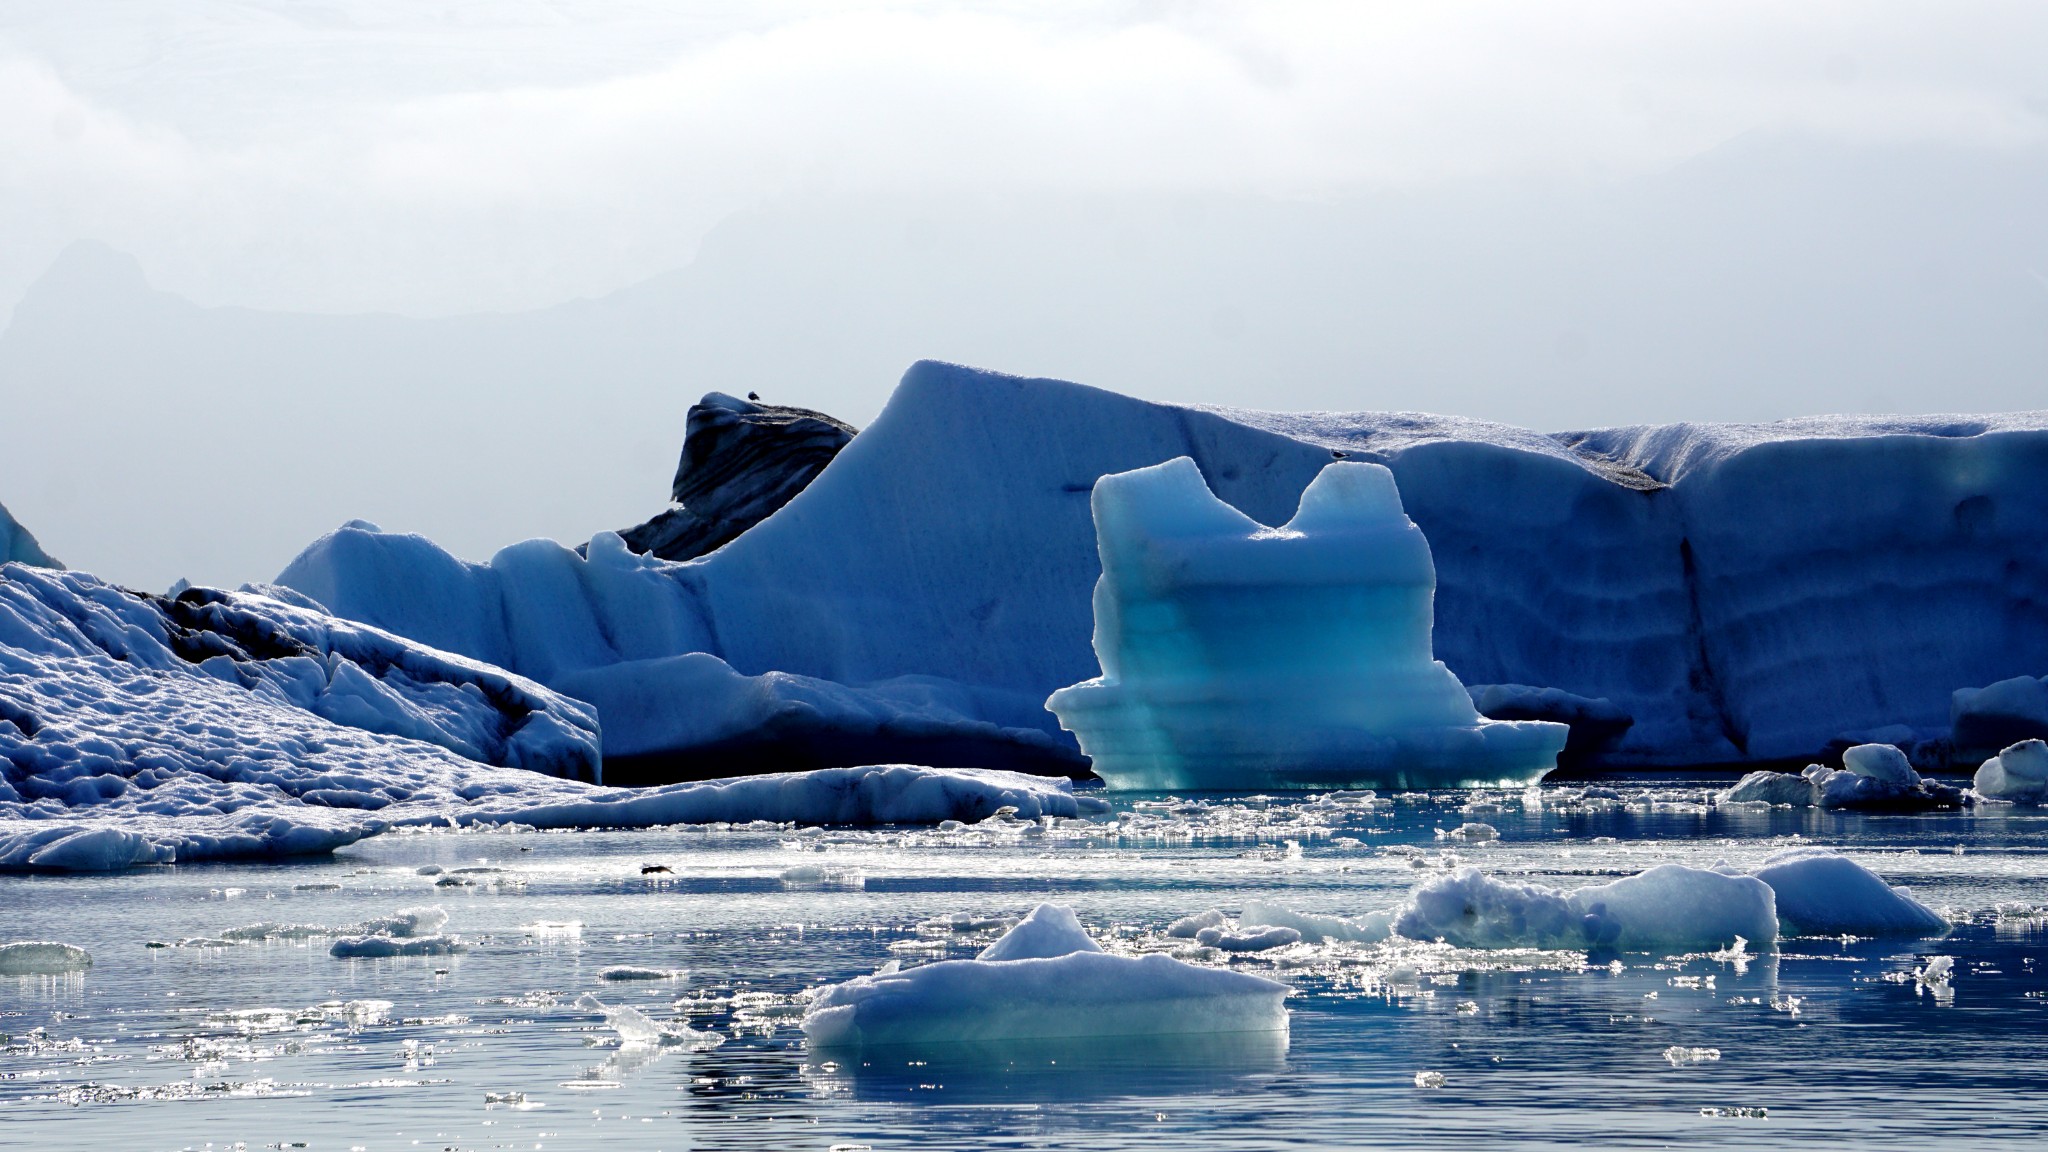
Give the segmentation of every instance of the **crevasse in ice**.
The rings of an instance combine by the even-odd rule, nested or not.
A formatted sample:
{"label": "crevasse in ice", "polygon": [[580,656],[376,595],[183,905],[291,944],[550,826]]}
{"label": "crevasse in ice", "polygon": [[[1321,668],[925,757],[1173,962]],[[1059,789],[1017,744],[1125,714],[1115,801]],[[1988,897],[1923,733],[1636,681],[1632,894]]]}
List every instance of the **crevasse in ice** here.
{"label": "crevasse in ice", "polygon": [[1404,511],[1391,471],[1372,463],[1340,461],[1325,467],[1303,492],[1296,516],[1280,529],[1263,526],[1215,497],[1191,458],[1183,458],[1099,479],[1092,500],[1103,573],[1094,593],[1094,643],[1103,675],[1053,693],[1047,704],[1114,788],[1195,790],[1351,786],[1451,786],[1534,781],[1553,767],[1568,731],[1561,723],[1483,720],[1453,673],[1432,655],[1434,568],[1428,544]]}

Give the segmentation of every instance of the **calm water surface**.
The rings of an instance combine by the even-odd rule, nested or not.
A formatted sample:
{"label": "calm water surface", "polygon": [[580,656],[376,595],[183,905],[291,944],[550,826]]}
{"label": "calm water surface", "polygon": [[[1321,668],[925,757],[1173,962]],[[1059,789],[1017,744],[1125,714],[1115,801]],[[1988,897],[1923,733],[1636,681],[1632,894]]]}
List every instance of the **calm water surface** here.
{"label": "calm water surface", "polygon": [[[170,867],[105,877],[0,876],[1,939],[61,939],[92,951],[92,970],[70,978],[0,978],[0,1146],[49,1148],[580,1149],[1536,1147],[2043,1147],[2048,1125],[2048,919],[2023,912],[2048,903],[2048,817],[2023,808],[1915,816],[1723,812],[1700,806],[1701,782],[1618,783],[1638,802],[1571,802],[1581,784],[1548,789],[1536,805],[1519,793],[1440,792],[1374,810],[1307,803],[1301,798],[1119,799],[1117,820],[1036,829],[838,833],[785,829],[611,833],[436,833],[378,838],[317,862]],[[971,955],[991,936],[920,931],[919,922],[951,913],[1018,914],[1045,897],[1067,902],[1112,946],[1145,950],[1174,917],[1260,898],[1302,911],[1356,914],[1397,904],[1418,881],[1459,861],[1568,888],[1670,861],[1747,865],[1800,841],[1839,847],[1960,922],[1939,941],[1797,939],[1747,958],[1460,952],[1436,946],[1305,945],[1230,962],[1293,984],[1291,1036],[903,1052],[809,1053],[795,1024],[804,990],[881,966]],[[258,922],[340,926],[424,904],[445,908],[466,954],[384,960],[332,959],[327,936],[229,944],[222,934]],[[729,1036],[708,1052],[622,1047],[582,993]],[[1954,957],[1953,995],[1933,996],[1909,977],[1931,955]],[[689,970],[672,981],[603,982],[601,969],[622,964]],[[1438,838],[1467,820],[1499,829],[1493,845]],[[1717,1060],[1667,1056],[1671,1048],[1718,1050]],[[824,868],[826,880],[783,878],[800,866]]]}

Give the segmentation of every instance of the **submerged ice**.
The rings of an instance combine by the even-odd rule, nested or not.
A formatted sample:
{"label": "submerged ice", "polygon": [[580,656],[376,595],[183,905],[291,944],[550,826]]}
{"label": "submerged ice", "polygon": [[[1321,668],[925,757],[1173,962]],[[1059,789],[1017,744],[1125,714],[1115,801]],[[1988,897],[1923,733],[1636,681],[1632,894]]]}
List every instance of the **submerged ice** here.
{"label": "submerged ice", "polygon": [[1281,528],[1267,528],[1216,498],[1192,460],[1184,458],[1097,480],[1092,497],[1103,573],[1095,591],[1095,645],[1103,675],[1054,693],[1046,704],[1077,737],[1100,775],[1121,789],[1227,790],[1267,787],[1434,786],[1532,782],[1554,767],[1568,733],[1562,723],[1484,720],[1456,676],[1431,654],[1435,571],[1428,544],[1404,511],[1391,471],[1374,463],[1332,462],[1306,487],[1294,518]]}

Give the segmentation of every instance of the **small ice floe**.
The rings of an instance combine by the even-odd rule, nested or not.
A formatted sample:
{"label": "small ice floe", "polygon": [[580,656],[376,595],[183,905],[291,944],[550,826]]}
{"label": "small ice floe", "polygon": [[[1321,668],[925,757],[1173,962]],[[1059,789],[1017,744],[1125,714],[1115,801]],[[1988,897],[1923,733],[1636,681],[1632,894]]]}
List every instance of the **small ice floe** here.
{"label": "small ice floe", "polygon": [[1194,939],[1202,930],[1219,927],[1227,923],[1229,918],[1222,910],[1212,908],[1203,912],[1182,917],[1172,922],[1166,930],[1167,936],[1178,939]]}
{"label": "small ice floe", "polygon": [[1768,1108],[1760,1106],[1711,1106],[1699,1108],[1699,1114],[1704,1118],[1768,1119]]}
{"label": "small ice floe", "polygon": [[374,918],[357,927],[352,934],[400,937],[419,937],[437,934],[445,926],[449,918],[446,911],[437,906],[417,906],[401,910],[389,916]]}
{"label": "small ice floe", "polygon": [[456,936],[439,934],[448,921],[448,914],[440,907],[422,906],[402,910],[390,916],[372,919],[340,936],[330,945],[330,955],[339,958],[391,958],[457,954],[467,950]]}
{"label": "small ice floe", "polygon": [[1746,805],[1763,805],[1801,808],[1818,806],[1821,793],[1813,780],[1802,774],[1760,770],[1745,775],[1732,787],[1717,794],[1716,801],[1721,806]]}
{"label": "small ice floe", "polygon": [[1099,1037],[1278,1032],[1287,1030],[1286,985],[1249,974],[1194,966],[1159,953],[1136,958],[1108,954],[1085,932],[1069,907],[1043,904],[973,960],[943,961],[899,972],[861,977],[820,990],[812,999],[801,1025],[812,1046],[824,1048],[917,1043],[1074,1039]]}
{"label": "small ice floe", "polygon": [[681,1047],[691,1051],[709,1050],[723,1044],[726,1038],[722,1034],[694,1029],[682,1021],[668,1022],[656,1021],[635,1008],[625,1005],[608,1005],[586,993],[576,1001],[577,1008],[602,1014],[607,1025],[618,1034],[622,1045],[639,1046]]}
{"label": "small ice floe", "polygon": [[453,936],[431,935],[422,937],[354,936],[337,938],[330,946],[330,955],[337,958],[370,959],[429,956],[458,954],[466,951],[466,945]]}
{"label": "small ice floe", "polygon": [[1414,1073],[1413,1082],[1415,1087],[1425,1089],[1443,1088],[1447,1082],[1446,1077],[1439,1072],[1425,1070]]}
{"label": "small ice floe", "polygon": [[1913,897],[1907,889],[1890,887],[1877,874],[1832,851],[1811,847],[1800,847],[1773,853],[1752,874],[1773,890],[1778,918],[1785,933],[1800,935],[1925,936],[1945,933],[1950,927],[1945,919]]}
{"label": "small ice floe", "polygon": [[1393,917],[1395,932],[1412,940],[1441,940],[1465,948],[1562,948],[1676,952],[1719,947],[1738,936],[1767,943],[1777,939],[1777,920],[1771,888],[1756,879],[1667,863],[1622,879],[1569,892],[1540,885],[1497,879],[1466,866],[1423,883]]}
{"label": "small ice floe", "polygon": [[799,865],[784,869],[778,876],[785,888],[797,890],[830,889],[858,890],[864,888],[866,878],[858,871],[853,869],[815,865]]}
{"label": "small ice floe", "polygon": [[2030,739],[2009,746],[1980,765],[1973,779],[1972,789],[1980,799],[2022,804],[2048,804],[2048,744],[2039,739]]}
{"label": "small ice floe", "polygon": [[32,976],[65,975],[85,971],[94,963],[89,952],[81,947],[64,943],[44,941],[17,941],[0,944],[0,976]]}
{"label": "small ice floe", "polygon": [[611,982],[680,980],[687,978],[689,973],[688,969],[673,969],[646,967],[627,965],[605,967],[598,975],[599,980]]}
{"label": "small ice floe", "polygon": [[1019,921],[1016,916],[989,916],[976,913],[958,912],[927,919],[919,923],[916,928],[922,933],[943,934],[968,934],[998,930],[1007,930]]}
{"label": "small ice floe", "polygon": [[1937,955],[1929,958],[1924,965],[1914,971],[1913,977],[1917,990],[1932,994],[1938,1000],[1952,999],[1954,994],[1951,982],[1954,962],[1951,956]]}
{"label": "small ice floe", "polygon": [[1360,943],[1373,943],[1386,939],[1391,933],[1391,914],[1377,911],[1357,920],[1338,916],[1301,913],[1262,901],[1247,901],[1238,922],[1243,928],[1282,927],[1297,931],[1300,939],[1314,945],[1334,941]]}
{"label": "small ice floe", "polygon": [[1499,834],[1495,826],[1483,823],[1467,822],[1454,829],[1448,831],[1438,830],[1438,838],[1477,843],[1496,840]]}
{"label": "small ice floe", "polygon": [[1673,1067],[1682,1067],[1701,1063],[1718,1061],[1722,1056],[1719,1049],[1708,1047],[1690,1047],[1674,1045],[1665,1049],[1662,1054],[1664,1059]]}
{"label": "small ice floe", "polygon": [[1204,947],[1213,947],[1225,952],[1243,953],[1264,951],[1300,942],[1303,937],[1300,931],[1292,927],[1272,926],[1254,929],[1248,928],[1232,933],[1221,926],[1203,928],[1194,936],[1197,944]]}

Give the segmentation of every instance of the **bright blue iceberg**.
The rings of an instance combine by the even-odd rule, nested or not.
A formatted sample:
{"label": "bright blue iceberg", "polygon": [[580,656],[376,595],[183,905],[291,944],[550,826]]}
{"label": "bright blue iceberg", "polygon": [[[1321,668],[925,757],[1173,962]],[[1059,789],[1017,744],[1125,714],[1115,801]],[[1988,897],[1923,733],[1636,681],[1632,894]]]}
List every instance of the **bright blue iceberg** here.
{"label": "bright blue iceberg", "polygon": [[1325,467],[1303,492],[1296,515],[1283,528],[1268,528],[1215,497],[1192,460],[1182,456],[1159,465],[1103,477],[1094,485],[1092,505],[1103,572],[1094,594],[1094,643],[1103,675],[1053,693],[1047,703],[1113,787],[1146,790],[1452,786],[1533,782],[1552,769],[1569,731],[1562,723],[1483,720],[1455,675],[1432,655],[1435,572],[1428,543],[1404,511],[1392,473],[1376,463],[1338,462]]}

